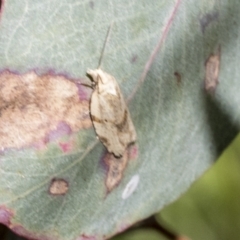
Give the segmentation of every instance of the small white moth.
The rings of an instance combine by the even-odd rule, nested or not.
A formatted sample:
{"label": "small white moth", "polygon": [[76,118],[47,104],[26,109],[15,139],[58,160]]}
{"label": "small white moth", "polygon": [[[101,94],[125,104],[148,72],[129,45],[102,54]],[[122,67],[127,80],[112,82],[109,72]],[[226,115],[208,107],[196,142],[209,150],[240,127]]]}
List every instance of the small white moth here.
{"label": "small white moth", "polygon": [[[116,80],[114,77],[98,68],[94,70],[88,70],[87,73],[91,78],[95,85],[91,98],[90,109],[90,113],[94,128],[98,137],[103,144],[107,148],[108,152],[114,154],[115,157],[122,157],[125,151],[128,146],[136,141],[136,132],[123,96]],[[104,50],[109,34],[111,27],[110,26],[104,46],[103,50]]]}

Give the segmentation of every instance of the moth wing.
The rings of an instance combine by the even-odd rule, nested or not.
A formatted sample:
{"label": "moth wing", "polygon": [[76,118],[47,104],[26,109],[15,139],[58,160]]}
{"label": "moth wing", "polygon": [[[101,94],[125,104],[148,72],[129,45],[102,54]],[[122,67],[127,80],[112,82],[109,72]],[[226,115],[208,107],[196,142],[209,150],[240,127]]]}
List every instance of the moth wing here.
{"label": "moth wing", "polygon": [[136,132],[129,112],[120,89],[117,82],[113,76],[99,69],[97,70],[92,70],[98,72],[101,80],[97,81],[97,85],[93,92],[91,99],[90,110],[91,115],[93,124],[96,132],[100,140],[104,144],[108,151],[118,157],[123,155],[128,145],[136,141]]}
{"label": "moth wing", "polygon": [[116,156],[122,156],[125,150],[125,145],[121,144],[118,132],[118,130],[115,125],[116,121],[116,117],[117,117],[119,113],[114,112],[116,111],[111,111],[112,107],[111,102],[107,101],[106,98],[101,95],[98,94],[97,90],[94,90],[93,94],[92,94],[90,107],[91,109],[90,111],[92,119],[93,124],[96,132],[100,140],[104,145],[107,148],[108,152],[112,153]]}
{"label": "moth wing", "polygon": [[125,122],[122,126],[122,128],[118,129],[120,139],[119,141],[123,143],[125,143],[125,148],[129,145],[135,142],[137,137],[137,136],[134,125],[131,118],[129,111],[126,105],[126,114],[127,114]]}
{"label": "moth wing", "polygon": [[115,126],[117,129],[119,141],[124,147],[124,151],[126,149],[128,145],[136,141],[136,137],[137,137],[134,125],[132,121],[130,113],[126,104],[124,98],[118,85],[117,82],[114,77],[112,77],[113,79],[116,83],[116,87],[117,97],[114,102],[114,107],[113,105],[114,111],[114,120]]}

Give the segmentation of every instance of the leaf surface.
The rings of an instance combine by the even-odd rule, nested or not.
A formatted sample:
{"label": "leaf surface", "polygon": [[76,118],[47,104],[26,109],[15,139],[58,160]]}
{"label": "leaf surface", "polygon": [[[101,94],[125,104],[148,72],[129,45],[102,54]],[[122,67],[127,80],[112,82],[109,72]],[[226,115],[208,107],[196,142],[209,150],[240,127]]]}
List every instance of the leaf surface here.
{"label": "leaf surface", "polygon": [[[240,27],[240,5],[237,0],[229,2],[223,1],[163,1],[130,1],[122,0],[111,2],[106,0],[96,1],[47,1],[3,1],[1,12],[0,39],[0,68],[19,74],[34,70],[39,75],[49,73],[60,74],[85,83],[89,81],[85,75],[88,68],[97,69],[108,27],[114,22],[110,38],[104,52],[101,68],[115,77],[128,104],[138,137],[134,157],[130,158],[119,185],[108,194],[105,185],[107,171],[103,158],[105,151],[101,143],[97,141],[93,128],[82,129],[77,132],[64,136],[46,144],[45,148],[4,149],[0,158],[0,221],[9,226],[17,233],[31,238],[68,240],[103,239],[122,231],[134,223],[158,211],[177,198],[212,164],[218,155],[236,134],[239,124],[240,109],[239,78],[239,50],[238,38]],[[220,51],[218,81],[212,94],[204,86],[206,60],[212,55]],[[51,183],[56,179],[63,182],[65,194],[54,195],[49,192]],[[65,153],[59,146],[59,142],[64,143],[74,142],[74,147]],[[138,179],[133,190],[126,199],[123,193],[133,180]],[[80,90],[84,92],[87,87],[81,86]]]}

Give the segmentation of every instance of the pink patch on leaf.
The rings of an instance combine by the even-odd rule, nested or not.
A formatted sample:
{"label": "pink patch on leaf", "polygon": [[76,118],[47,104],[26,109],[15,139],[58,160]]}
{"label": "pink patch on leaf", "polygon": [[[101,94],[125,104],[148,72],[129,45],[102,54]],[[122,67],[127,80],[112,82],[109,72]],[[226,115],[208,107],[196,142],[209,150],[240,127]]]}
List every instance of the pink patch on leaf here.
{"label": "pink patch on leaf", "polygon": [[66,143],[59,143],[60,148],[61,148],[64,153],[68,152],[72,150],[72,144]]}
{"label": "pink patch on leaf", "polygon": [[0,3],[0,14],[2,14],[3,10],[4,0],[1,0]]}
{"label": "pink patch on leaf", "polygon": [[86,86],[84,87],[83,85],[79,84],[77,84],[78,92],[78,93],[80,100],[89,100],[92,90],[93,89],[89,86],[90,87]]}
{"label": "pink patch on leaf", "polygon": [[97,238],[93,236],[89,236],[83,235],[79,237],[75,240],[96,240]]}
{"label": "pink patch on leaf", "polygon": [[116,233],[121,233],[125,231],[132,226],[132,224],[122,223],[118,228]]}
{"label": "pink patch on leaf", "polygon": [[28,239],[35,240],[55,240],[59,239],[53,236],[48,236],[50,237],[45,236],[40,233],[41,234],[31,232],[27,230],[23,227],[19,225],[16,225],[11,228],[14,233],[15,231],[15,233]]}
{"label": "pink patch on leaf", "polygon": [[131,146],[130,146],[128,150],[128,155],[130,160],[133,160],[137,158],[138,156],[138,148],[136,144],[135,144]]}
{"label": "pink patch on leaf", "polygon": [[13,212],[8,209],[4,206],[0,206],[0,222],[4,224],[5,225],[9,226],[11,221],[11,219],[13,216]]}
{"label": "pink patch on leaf", "polygon": [[59,123],[56,129],[50,132],[49,133],[47,137],[46,138],[46,143],[49,142],[55,141],[55,140],[60,138],[61,137],[65,135],[68,135],[72,133],[71,129],[66,123],[62,122],[60,123]]}

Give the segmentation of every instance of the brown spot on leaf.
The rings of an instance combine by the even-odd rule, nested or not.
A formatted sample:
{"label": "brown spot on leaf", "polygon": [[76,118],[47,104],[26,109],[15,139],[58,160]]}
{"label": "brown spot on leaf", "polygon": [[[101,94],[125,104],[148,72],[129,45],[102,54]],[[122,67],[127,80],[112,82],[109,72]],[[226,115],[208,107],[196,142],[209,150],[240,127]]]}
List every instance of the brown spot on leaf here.
{"label": "brown spot on leaf", "polygon": [[179,72],[174,72],[175,78],[176,76],[177,84],[180,85],[181,83],[181,76]]}
{"label": "brown spot on leaf", "polygon": [[60,122],[65,124],[71,129],[67,132],[76,132],[83,128],[88,128],[92,126],[91,120],[89,114],[89,101],[79,98],[79,90],[75,83],[63,76],[47,74],[45,75],[39,76],[34,72],[30,72],[20,75],[7,71],[5,71],[0,74],[0,145],[2,149],[7,148],[19,148],[28,146],[32,146],[49,136],[49,133],[53,132],[58,129]]}
{"label": "brown spot on leaf", "polygon": [[218,79],[219,75],[220,61],[220,47],[217,54],[211,54],[207,60],[205,64],[205,88],[207,92],[213,93],[215,90],[219,82]]}
{"label": "brown spot on leaf", "polygon": [[124,171],[126,168],[129,161],[134,160],[137,158],[138,154],[138,149],[136,144],[132,144],[127,148],[122,157],[117,157],[110,153],[106,153],[103,158],[104,164],[107,168],[107,175],[105,181],[106,186],[107,190],[107,193],[110,193],[120,182],[123,176]]}
{"label": "brown spot on leaf", "polygon": [[53,179],[52,179],[49,189],[49,193],[53,195],[65,195],[67,193],[69,186],[68,187],[68,182],[66,180],[59,178],[60,179],[55,178]]}
{"label": "brown spot on leaf", "polygon": [[116,158],[113,154],[107,153],[104,158],[104,161],[107,166],[108,170],[107,171],[106,181],[105,181],[108,193],[112,191],[120,182],[122,178],[123,174],[128,162],[128,150],[126,150],[121,158]]}

